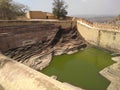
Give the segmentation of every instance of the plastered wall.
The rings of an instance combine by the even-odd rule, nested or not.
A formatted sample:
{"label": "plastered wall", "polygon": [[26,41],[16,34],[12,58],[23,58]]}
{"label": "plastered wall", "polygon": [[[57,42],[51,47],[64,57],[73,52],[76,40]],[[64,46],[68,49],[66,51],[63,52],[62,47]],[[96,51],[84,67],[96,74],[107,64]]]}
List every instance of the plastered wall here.
{"label": "plastered wall", "polygon": [[85,37],[85,40],[91,43],[92,44],[97,45],[98,43],[98,30],[94,30],[90,28],[83,26],[85,25],[78,24],[78,28],[80,28],[78,30],[83,37]]}
{"label": "plastered wall", "polygon": [[119,26],[115,26],[107,24],[100,24],[92,23],[84,19],[81,19],[77,21],[77,27],[79,32],[83,37],[85,40],[91,44],[107,49],[112,51],[119,52],[120,52],[120,28]]}
{"label": "plastered wall", "polygon": [[30,11],[26,13],[27,18],[32,19],[46,19],[47,15],[46,17],[46,12],[36,11]]}
{"label": "plastered wall", "polygon": [[105,31],[101,31],[100,34],[100,46],[105,48],[110,49],[115,51],[119,51],[120,53],[120,32],[115,32]]}

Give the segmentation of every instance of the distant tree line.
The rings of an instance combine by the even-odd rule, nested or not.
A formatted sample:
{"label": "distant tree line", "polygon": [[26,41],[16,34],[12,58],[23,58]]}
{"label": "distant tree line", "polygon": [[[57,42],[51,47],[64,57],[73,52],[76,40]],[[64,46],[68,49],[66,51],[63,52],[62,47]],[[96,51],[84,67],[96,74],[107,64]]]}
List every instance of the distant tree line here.
{"label": "distant tree line", "polygon": [[0,19],[8,20],[15,19],[19,16],[21,16],[25,15],[25,13],[28,9],[28,7],[22,4],[17,3],[12,0],[0,0]]}

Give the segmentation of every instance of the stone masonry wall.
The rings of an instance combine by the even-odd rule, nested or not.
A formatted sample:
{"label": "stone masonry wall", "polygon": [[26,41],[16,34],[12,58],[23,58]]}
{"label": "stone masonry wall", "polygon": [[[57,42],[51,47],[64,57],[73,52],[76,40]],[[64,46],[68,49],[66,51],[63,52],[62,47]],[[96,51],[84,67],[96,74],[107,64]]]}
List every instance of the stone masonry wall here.
{"label": "stone masonry wall", "polygon": [[[29,25],[33,26],[31,25],[42,24],[53,24],[57,26],[61,26],[60,25],[64,28],[67,28],[71,26],[72,20],[62,20],[64,21],[55,20],[51,21],[46,19],[44,20],[39,21],[41,20],[23,20],[25,21],[21,20],[22,21],[14,20],[9,20],[11,21],[8,20],[4,21],[6,20],[0,21],[0,27],[3,26],[18,26],[25,25]],[[75,22],[75,24],[76,24],[76,23]]]}
{"label": "stone masonry wall", "polygon": [[118,29],[116,30],[120,31],[120,26],[118,26],[110,24],[98,23],[94,23],[87,20],[83,18],[80,18],[77,20],[88,25],[92,27],[103,29],[108,29],[106,30],[113,29]]}

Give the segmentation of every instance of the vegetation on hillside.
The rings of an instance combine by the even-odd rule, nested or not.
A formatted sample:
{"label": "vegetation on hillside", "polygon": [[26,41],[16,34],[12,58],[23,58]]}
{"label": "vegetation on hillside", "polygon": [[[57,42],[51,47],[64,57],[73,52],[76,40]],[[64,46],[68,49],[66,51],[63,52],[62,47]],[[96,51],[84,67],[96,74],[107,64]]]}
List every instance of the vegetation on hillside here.
{"label": "vegetation on hillside", "polygon": [[22,4],[14,2],[13,0],[0,0],[0,19],[7,20],[15,19],[19,16],[21,16],[25,15],[26,10],[28,10],[28,7]]}
{"label": "vegetation on hillside", "polygon": [[67,13],[67,10],[66,10],[68,6],[63,0],[54,0],[53,5],[53,14],[59,19],[61,19],[62,17],[62,19],[66,17]]}
{"label": "vegetation on hillside", "polygon": [[118,17],[111,18],[113,19],[107,21],[107,23],[116,25],[120,25],[120,15],[116,16]]}

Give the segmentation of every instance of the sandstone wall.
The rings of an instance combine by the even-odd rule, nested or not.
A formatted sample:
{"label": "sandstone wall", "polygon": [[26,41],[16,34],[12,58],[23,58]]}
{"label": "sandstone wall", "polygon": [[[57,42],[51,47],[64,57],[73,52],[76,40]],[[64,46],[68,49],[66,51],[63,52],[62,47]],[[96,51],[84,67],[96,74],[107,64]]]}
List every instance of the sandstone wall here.
{"label": "sandstone wall", "polygon": [[[0,27],[6,26],[14,26],[18,27],[16,26],[27,25],[31,25],[32,26],[38,24],[53,24],[57,26],[62,26],[63,28],[67,28],[71,26],[72,22],[72,20],[68,20],[58,21],[60,20],[56,21],[58,20],[54,21],[51,21],[47,20],[49,21],[45,20],[42,21],[36,20],[37,21],[33,20],[23,20],[25,21],[21,20],[22,21],[14,20],[9,20],[11,21],[7,20],[6,21],[2,20],[4,21],[0,21]],[[76,25],[76,23],[73,24]],[[13,27],[13,28],[14,28],[15,27]]]}
{"label": "sandstone wall", "polygon": [[83,36],[85,40],[94,45],[96,45],[103,48],[113,51],[115,51],[120,52],[120,28],[119,26],[115,26],[107,24],[103,24],[93,23],[88,21],[84,19],[79,19],[77,22],[78,31],[79,31],[82,36]]}
{"label": "sandstone wall", "polygon": [[26,15],[28,19],[46,19],[47,15],[46,12],[38,11],[29,11],[29,13],[28,11]]}

